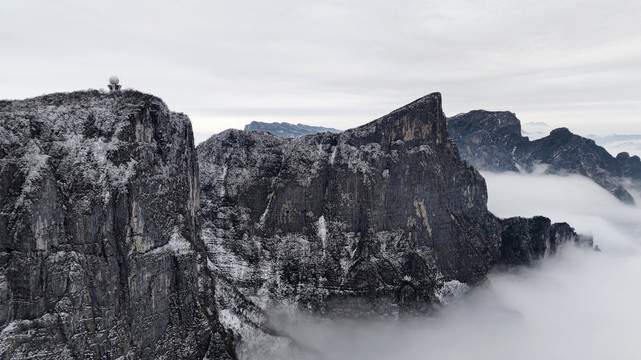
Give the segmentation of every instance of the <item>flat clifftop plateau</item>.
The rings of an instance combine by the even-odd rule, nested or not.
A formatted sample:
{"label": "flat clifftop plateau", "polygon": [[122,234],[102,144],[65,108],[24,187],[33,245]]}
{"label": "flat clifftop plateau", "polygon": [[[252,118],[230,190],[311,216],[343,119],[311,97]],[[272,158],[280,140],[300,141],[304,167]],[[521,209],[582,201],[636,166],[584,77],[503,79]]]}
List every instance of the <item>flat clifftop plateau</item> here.
{"label": "flat clifftop plateau", "polygon": [[0,101],[0,330],[0,357],[4,359],[38,358],[42,359],[71,358],[104,359],[127,358],[231,358],[235,356],[230,340],[221,328],[213,301],[215,288],[197,226],[197,215],[199,207],[198,170],[190,122],[185,115],[171,112],[159,98],[133,91],[103,94],[95,90],[47,95],[20,101]]}
{"label": "flat clifftop plateau", "polygon": [[[510,266],[530,263],[553,253],[556,248],[566,242],[591,241],[577,236],[567,224],[551,224],[548,218],[499,220],[486,209],[487,194],[484,180],[474,168],[461,160],[456,147],[448,136],[446,119],[442,111],[440,94],[436,93],[424,97],[363,126],[336,134],[326,133],[287,139],[263,132],[227,131],[212,137],[197,147],[200,170],[203,238],[219,277],[236,288],[238,298],[265,312],[287,312],[294,309],[332,316],[394,315],[428,311],[460,290],[484,280],[489,270],[498,265]],[[227,317],[226,324],[241,334],[247,307],[236,306],[233,301],[222,301],[221,306]]]}
{"label": "flat clifftop plateau", "polygon": [[615,158],[592,140],[573,134],[566,128],[555,129],[546,137],[532,141],[521,135],[521,125],[519,119],[511,112],[493,112],[477,110],[457,115],[448,119],[448,131],[459,149],[461,157],[480,170],[499,171],[533,171],[538,164],[547,164],[546,173],[559,174],[572,173],[588,177],[625,203],[634,204],[634,199],[626,187],[641,188],[641,159],[637,156],[630,157],[628,153],[621,153]]}

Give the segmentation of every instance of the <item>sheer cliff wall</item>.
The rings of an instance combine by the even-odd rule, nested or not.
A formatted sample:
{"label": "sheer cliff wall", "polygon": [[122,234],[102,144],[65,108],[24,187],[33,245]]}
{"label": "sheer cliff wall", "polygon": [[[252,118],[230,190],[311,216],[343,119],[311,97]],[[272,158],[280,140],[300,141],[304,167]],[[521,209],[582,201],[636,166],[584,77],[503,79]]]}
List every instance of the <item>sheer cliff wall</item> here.
{"label": "sheer cliff wall", "polygon": [[107,94],[91,91],[48,95],[28,100],[0,102],[0,291],[0,357],[4,359],[114,358],[202,358],[207,354],[215,358],[233,358],[233,349],[220,325],[213,301],[215,288],[198,231],[196,216],[199,208],[198,172],[191,125],[186,115],[170,112],[160,99],[133,91]]}
{"label": "sheer cliff wall", "polygon": [[[488,212],[485,181],[474,168],[460,160],[456,146],[448,137],[446,120],[441,107],[441,95],[435,92],[366,125],[337,134],[326,133],[287,139],[263,132],[230,130],[214,136],[197,147],[200,166],[204,240],[217,271],[247,297],[264,309],[295,308],[330,314],[395,314],[401,312],[429,311],[442,294],[458,283],[475,284],[483,280],[490,269],[499,264],[528,263],[553,252],[550,245],[578,238],[567,224],[549,224],[536,229],[542,247],[530,247],[530,226],[513,219],[519,226],[511,226]],[[555,229],[561,229],[569,236],[557,239]],[[504,227],[513,230],[504,234]],[[511,255],[517,249],[521,255]]]}

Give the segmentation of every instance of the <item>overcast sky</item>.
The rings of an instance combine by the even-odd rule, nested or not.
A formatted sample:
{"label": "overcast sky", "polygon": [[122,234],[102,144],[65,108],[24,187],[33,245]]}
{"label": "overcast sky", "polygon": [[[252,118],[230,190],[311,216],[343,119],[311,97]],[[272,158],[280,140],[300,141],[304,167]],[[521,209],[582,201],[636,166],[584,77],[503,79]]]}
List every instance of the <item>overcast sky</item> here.
{"label": "overcast sky", "polygon": [[19,99],[52,92],[105,87],[110,74],[119,76],[124,87],[159,95],[173,110],[189,114],[198,140],[229,127],[240,128],[252,120],[298,122],[344,129],[360,125],[435,90],[443,94],[444,110],[448,116],[477,109],[514,111],[523,122],[543,121],[553,126],[566,126],[578,133],[641,133],[641,0],[489,1],[433,0],[365,1],[120,1],[55,1],[3,0],[0,4],[0,84],[0,99]]}

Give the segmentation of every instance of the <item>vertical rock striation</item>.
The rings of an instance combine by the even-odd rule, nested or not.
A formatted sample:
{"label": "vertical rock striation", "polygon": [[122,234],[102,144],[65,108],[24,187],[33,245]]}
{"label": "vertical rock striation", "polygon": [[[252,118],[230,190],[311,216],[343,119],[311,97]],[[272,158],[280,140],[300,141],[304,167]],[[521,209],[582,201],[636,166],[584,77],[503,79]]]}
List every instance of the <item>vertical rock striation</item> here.
{"label": "vertical rock striation", "polygon": [[170,112],[160,99],[133,91],[111,94],[90,91],[48,95],[23,101],[0,101],[0,357],[4,359],[49,359],[64,358],[113,359],[204,358],[234,358],[234,352],[220,323],[213,301],[215,288],[199,233],[197,214],[199,207],[198,170],[190,122],[185,115]]}
{"label": "vertical rock striation", "polygon": [[[353,316],[428,311],[453,284],[481,282],[494,265],[527,263],[552,253],[561,243],[580,239],[568,226],[567,236],[557,236],[558,224],[541,226],[513,226],[518,220],[500,220],[486,210],[487,194],[484,180],[474,168],[460,160],[457,148],[448,136],[446,120],[441,108],[441,95],[435,92],[366,125],[337,134],[326,133],[286,139],[265,132],[228,130],[209,139],[197,147],[200,169],[204,240],[218,273],[238,290],[241,297],[265,311],[286,311],[292,308],[323,314]],[[231,319],[240,307],[222,303],[223,310]],[[239,330],[244,313],[229,325]],[[530,246],[528,241],[535,238],[538,244]]]}
{"label": "vertical rock striation", "polygon": [[561,245],[568,243],[575,243],[592,247],[592,238],[582,235],[577,235],[571,227],[566,223],[558,223],[552,224],[549,218],[541,216],[536,216],[531,218],[514,217],[500,220],[502,227],[500,253],[500,267],[504,268],[514,266],[531,264],[539,260],[554,254]]}
{"label": "vertical rock striation", "polygon": [[279,332],[275,313],[301,310],[333,316],[390,315],[430,311],[436,303],[445,303],[466,285],[481,282],[492,267],[528,264],[551,254],[565,242],[587,242],[566,224],[552,224],[544,217],[500,219],[488,212],[485,182],[476,170],[460,159],[457,148],[449,138],[440,94],[431,94],[366,125],[337,134],[327,133],[287,139],[261,132],[230,130],[214,136],[194,150],[191,126],[185,114],[171,113],[160,99],[133,91],[107,94],[91,91],[49,95],[22,101],[0,101],[0,357],[4,359],[52,359],[75,358],[104,359],[237,359],[257,349],[259,353],[301,352],[299,358],[314,354],[290,341],[286,333]]}

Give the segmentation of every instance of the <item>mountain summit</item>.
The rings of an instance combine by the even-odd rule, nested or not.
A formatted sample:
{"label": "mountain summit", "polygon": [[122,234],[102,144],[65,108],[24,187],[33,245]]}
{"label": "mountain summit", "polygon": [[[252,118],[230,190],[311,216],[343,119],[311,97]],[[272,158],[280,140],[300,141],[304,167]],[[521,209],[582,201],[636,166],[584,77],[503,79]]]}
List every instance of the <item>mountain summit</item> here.
{"label": "mountain summit", "polygon": [[439,93],[430,94],[365,125],[336,134],[328,132],[287,139],[264,132],[228,130],[195,147],[190,123],[184,114],[171,112],[159,98],[134,91],[113,92],[83,91],[16,101],[0,101],[0,357],[4,359],[44,358],[237,359],[255,350],[266,358],[288,348],[305,353],[307,349],[294,343],[281,321],[297,311],[322,316],[361,317],[398,316],[430,312],[486,278],[492,268],[529,264],[551,254],[564,242],[592,243],[564,223],[554,224],[545,217],[498,219],[486,209],[487,193],[484,180],[473,167],[462,161],[449,135]]}
{"label": "mountain summit", "polygon": [[556,174],[572,173],[588,177],[625,203],[634,204],[634,199],[626,188],[622,178],[629,178],[635,187],[641,188],[641,159],[637,156],[630,157],[628,153],[621,153],[615,158],[593,140],[573,134],[566,128],[555,129],[546,137],[532,141],[521,135],[521,125],[519,119],[512,112],[494,112],[478,110],[448,118],[448,129],[453,140],[457,144],[462,158],[468,161],[480,170],[497,171],[533,171],[538,164],[548,164],[546,172]]}
{"label": "mountain summit", "polygon": [[[237,291],[236,299],[242,299],[243,307],[232,301],[224,302],[223,311],[229,315],[227,324],[240,334],[251,334],[252,328],[244,325],[248,307],[260,309],[259,313],[290,313],[292,309],[320,314],[348,316],[394,315],[429,311],[450,293],[483,281],[493,267],[528,264],[552,253],[564,242],[591,241],[577,236],[567,224],[553,224],[546,218],[500,220],[487,210],[487,193],[484,180],[475,169],[461,160],[456,147],[448,136],[446,120],[441,107],[441,95],[434,92],[365,125],[336,134],[324,133],[290,139],[263,132],[229,130],[214,136],[197,147],[200,168],[203,235],[211,260],[222,278]],[[250,315],[255,323],[262,316]]]}

